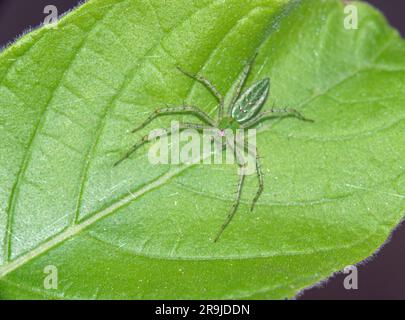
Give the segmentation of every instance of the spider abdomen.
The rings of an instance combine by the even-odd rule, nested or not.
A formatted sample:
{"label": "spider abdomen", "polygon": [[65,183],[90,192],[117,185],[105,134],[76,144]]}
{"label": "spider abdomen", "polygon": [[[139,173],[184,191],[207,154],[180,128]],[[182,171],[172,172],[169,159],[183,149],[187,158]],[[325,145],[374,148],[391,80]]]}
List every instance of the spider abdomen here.
{"label": "spider abdomen", "polygon": [[249,120],[257,114],[266,102],[269,95],[270,83],[270,78],[266,78],[253,85],[241,95],[239,99],[235,103],[232,109],[231,115],[234,119],[240,123],[244,122]]}

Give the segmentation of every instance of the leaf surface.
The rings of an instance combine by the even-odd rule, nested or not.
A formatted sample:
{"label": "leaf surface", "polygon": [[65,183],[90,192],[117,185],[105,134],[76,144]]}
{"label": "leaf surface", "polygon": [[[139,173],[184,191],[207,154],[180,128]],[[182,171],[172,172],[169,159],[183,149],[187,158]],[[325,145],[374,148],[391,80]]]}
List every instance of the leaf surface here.
{"label": "leaf surface", "polygon": [[[245,298],[287,298],[335,272],[368,257],[380,247],[403,216],[405,208],[405,89],[405,43],[376,10],[363,3],[355,3],[359,10],[359,29],[344,29],[345,14],[343,1],[231,0],[183,0],[167,1],[92,0],[62,18],[57,28],[41,28],[24,36],[0,54],[0,240],[0,298],[102,298],[106,299]],[[112,165],[139,138],[151,129],[168,126],[171,120],[193,119],[183,116],[161,118],[136,135],[128,133],[158,107],[188,103],[197,105],[212,115],[216,115],[216,101],[206,90],[178,72],[176,66],[204,74],[225,94],[229,94],[245,64],[258,50],[259,54],[248,85],[269,76],[271,80],[270,98],[265,107],[294,107],[316,122],[307,123],[293,119],[274,120],[259,125],[258,144],[265,177],[265,191],[254,213],[249,213],[249,206],[258,186],[255,176],[248,177],[239,211],[218,244],[211,242],[232,204],[238,178],[235,166],[223,165],[150,165],[145,147],[116,169]],[[44,268],[50,264],[58,268],[58,290],[44,289]]]}

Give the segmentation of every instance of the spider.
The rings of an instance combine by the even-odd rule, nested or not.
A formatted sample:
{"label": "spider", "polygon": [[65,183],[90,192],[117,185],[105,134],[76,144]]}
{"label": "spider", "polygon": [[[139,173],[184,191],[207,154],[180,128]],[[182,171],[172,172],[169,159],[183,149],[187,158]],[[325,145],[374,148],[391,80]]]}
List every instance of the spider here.
{"label": "spider", "polygon": [[[143,123],[131,132],[139,131],[159,116],[177,114],[191,114],[205,123],[180,123],[179,130],[189,129],[202,130],[218,130],[223,134],[225,130],[231,129],[234,132],[239,129],[248,129],[254,127],[259,123],[268,118],[276,116],[292,116],[304,121],[314,122],[306,118],[296,110],[291,108],[280,109],[272,108],[268,111],[260,112],[268,98],[270,89],[270,79],[267,77],[262,80],[257,82],[242,93],[244,87],[257,55],[257,53],[245,66],[238,82],[230,104],[226,107],[227,111],[224,115],[225,107],[224,97],[210,81],[201,75],[190,73],[177,66],[180,72],[205,86],[219,102],[218,113],[216,119],[211,118],[208,114],[198,107],[189,105],[185,105],[176,107],[169,107],[156,109]],[[231,208],[225,220],[215,238],[213,242],[217,242],[228,225],[229,225],[238,209],[241,198],[242,189],[245,181],[246,174],[240,174],[236,195]],[[264,180],[259,158],[258,152],[256,147],[255,158],[256,173],[258,180],[258,189],[254,198],[251,204],[250,211],[252,212],[264,189]],[[139,148],[150,141],[149,136],[146,135],[136,143],[114,166],[116,166],[129,157]],[[242,169],[246,164],[242,162],[236,148],[227,142],[222,144],[222,148],[227,146],[231,147],[236,157],[238,166]],[[243,148],[247,148],[246,144]]]}

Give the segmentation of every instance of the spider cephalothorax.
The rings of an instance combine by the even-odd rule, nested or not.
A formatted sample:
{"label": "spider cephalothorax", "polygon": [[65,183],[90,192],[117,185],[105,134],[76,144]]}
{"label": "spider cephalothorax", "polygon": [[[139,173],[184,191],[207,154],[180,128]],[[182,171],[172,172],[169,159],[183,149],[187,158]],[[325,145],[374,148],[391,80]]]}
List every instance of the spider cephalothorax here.
{"label": "spider cephalothorax", "polygon": [[[185,105],[177,107],[169,107],[157,109],[138,127],[133,130],[133,132],[140,130],[159,116],[172,114],[187,113],[195,116],[204,122],[203,124],[199,123],[180,123],[179,130],[189,129],[204,130],[216,130],[220,135],[224,135],[225,130],[229,129],[234,132],[238,129],[248,129],[253,127],[263,120],[267,118],[279,115],[284,116],[294,116],[302,120],[311,121],[303,117],[299,112],[294,109],[280,109],[272,108],[268,111],[260,112],[268,98],[270,90],[270,79],[266,78],[254,84],[242,93],[242,91],[253,64],[255,58],[253,58],[245,67],[238,82],[231,101],[227,109],[227,114],[224,116],[225,106],[224,99],[222,95],[210,81],[199,75],[195,75],[178,68],[181,72],[206,86],[219,101],[218,114],[215,120],[198,107]],[[239,180],[236,198],[225,221],[217,235],[214,241],[218,241],[223,232],[231,221],[236,212],[239,205],[242,190],[245,179],[245,175],[241,174]],[[258,179],[258,189],[250,207],[252,212],[263,190],[264,182],[257,149],[256,150],[256,171]],[[126,155],[114,165],[117,165],[126,159],[140,147],[150,141],[149,136],[146,135],[128,151]],[[241,167],[246,166],[244,162],[240,160],[235,144],[229,145],[229,141],[224,141],[223,147],[230,146],[234,151],[238,165]],[[248,149],[246,145],[242,147]]]}

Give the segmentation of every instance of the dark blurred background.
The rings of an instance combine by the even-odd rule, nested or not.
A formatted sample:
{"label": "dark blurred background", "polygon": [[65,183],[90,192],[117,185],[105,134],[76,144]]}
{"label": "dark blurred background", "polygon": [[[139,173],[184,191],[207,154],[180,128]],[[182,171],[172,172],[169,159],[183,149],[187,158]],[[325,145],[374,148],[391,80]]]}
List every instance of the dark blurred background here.
{"label": "dark blurred background", "polygon": [[[321,286],[306,290],[298,299],[405,299],[405,222],[394,232],[391,241],[383,247],[373,260],[358,267],[358,290],[346,290],[342,284],[346,275],[342,274],[334,276]],[[56,5],[60,15],[83,1],[73,0],[0,0],[0,48],[12,41],[30,27],[34,27],[40,24],[44,19],[45,15],[43,11],[46,5]],[[405,0],[368,0],[384,13],[392,25],[405,37]]]}

